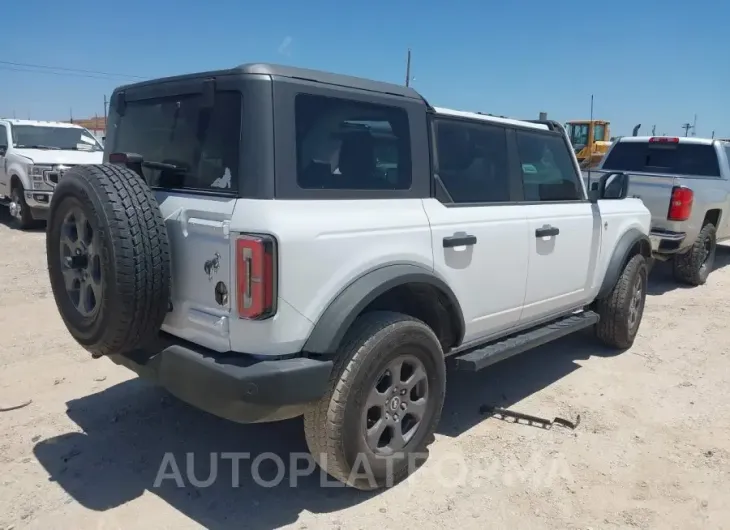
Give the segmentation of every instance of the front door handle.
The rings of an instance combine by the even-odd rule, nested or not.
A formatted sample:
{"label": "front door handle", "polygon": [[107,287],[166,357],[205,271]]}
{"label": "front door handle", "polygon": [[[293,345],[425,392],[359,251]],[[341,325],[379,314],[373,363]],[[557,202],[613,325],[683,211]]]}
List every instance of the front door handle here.
{"label": "front door handle", "polygon": [[543,227],[535,230],[535,236],[538,238],[556,236],[559,234],[559,230],[557,227],[553,227],[549,225],[544,225]]}
{"label": "front door handle", "polygon": [[443,238],[443,248],[451,248],[461,246],[471,246],[476,244],[477,240],[476,236],[468,234],[461,233],[451,236]]}

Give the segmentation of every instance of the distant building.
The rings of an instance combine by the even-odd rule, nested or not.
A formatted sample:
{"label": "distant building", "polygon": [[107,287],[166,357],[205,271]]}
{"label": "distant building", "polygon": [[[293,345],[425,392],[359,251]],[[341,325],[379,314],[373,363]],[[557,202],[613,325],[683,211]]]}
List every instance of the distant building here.
{"label": "distant building", "polygon": [[106,133],[106,122],[104,117],[100,117],[96,116],[96,117],[84,119],[74,119],[70,122],[78,125],[87,129],[94,134],[97,139],[101,140],[105,137]]}

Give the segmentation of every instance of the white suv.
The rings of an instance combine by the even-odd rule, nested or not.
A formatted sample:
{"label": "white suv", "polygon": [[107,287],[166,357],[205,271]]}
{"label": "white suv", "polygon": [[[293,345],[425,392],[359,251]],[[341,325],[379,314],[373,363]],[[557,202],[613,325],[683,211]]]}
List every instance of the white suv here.
{"label": "white suv", "polygon": [[56,188],[47,233],[48,268],[56,302],[71,335],[95,356],[106,356],[161,384],[178,397],[206,411],[239,422],[264,422],[304,415],[306,439],[316,461],[335,477],[359,488],[376,488],[407,476],[414,456],[424,453],[439,420],[445,391],[445,359],[451,355],[460,369],[475,370],[590,325],[602,341],[618,348],[630,348],[639,327],[646,295],[649,213],[640,200],[625,198],[628,181],[624,174],[606,175],[589,197],[565,132],[558,123],[521,121],[434,108],[411,88],[326,73],[271,65],[247,65],[232,69],[151,81],[119,88],[113,93],[104,164],[71,169]]}
{"label": "white suv", "polygon": [[65,171],[78,164],[97,164],[103,161],[103,147],[93,134],[84,128],[70,123],[8,119],[0,119],[0,203],[8,206],[12,217],[19,228],[28,228],[37,220],[42,220],[46,218],[54,187]]}

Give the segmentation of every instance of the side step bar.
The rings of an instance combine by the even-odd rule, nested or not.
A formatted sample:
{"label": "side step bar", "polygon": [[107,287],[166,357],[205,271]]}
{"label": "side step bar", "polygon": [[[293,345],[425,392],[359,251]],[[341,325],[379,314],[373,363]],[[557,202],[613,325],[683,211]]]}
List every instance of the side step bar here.
{"label": "side step bar", "polygon": [[598,314],[592,311],[584,311],[584,312],[559,319],[548,324],[516,334],[459,355],[455,357],[457,369],[474,372],[518,354],[547,343],[597,323],[600,318]]}

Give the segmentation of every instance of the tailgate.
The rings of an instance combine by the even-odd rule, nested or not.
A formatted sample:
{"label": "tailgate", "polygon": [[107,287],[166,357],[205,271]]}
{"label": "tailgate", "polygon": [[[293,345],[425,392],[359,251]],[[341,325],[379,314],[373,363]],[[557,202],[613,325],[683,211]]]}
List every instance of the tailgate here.
{"label": "tailgate", "polygon": [[[651,214],[651,227],[672,231],[677,229],[678,223],[667,220],[668,211],[673,187],[679,184],[677,177],[666,175],[646,173],[628,173],[629,177],[629,184],[628,197],[640,198]],[[590,170],[590,184],[597,183],[604,174],[614,172],[619,170]],[[589,189],[588,176],[588,171],[583,171],[582,175],[587,189]]]}
{"label": "tailgate", "polygon": [[629,185],[628,196],[640,198],[651,214],[651,225],[652,229],[657,228],[668,230],[676,230],[679,223],[667,220],[673,187],[678,184],[675,177],[663,175],[641,174],[637,174],[629,173]]}

